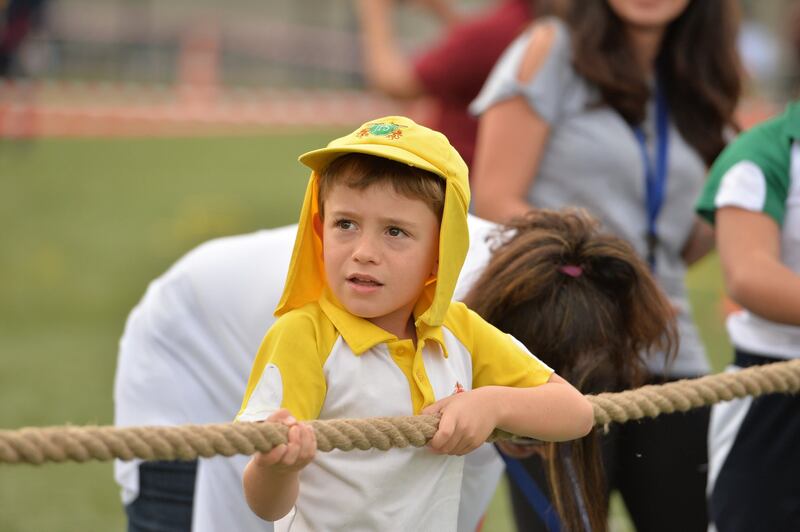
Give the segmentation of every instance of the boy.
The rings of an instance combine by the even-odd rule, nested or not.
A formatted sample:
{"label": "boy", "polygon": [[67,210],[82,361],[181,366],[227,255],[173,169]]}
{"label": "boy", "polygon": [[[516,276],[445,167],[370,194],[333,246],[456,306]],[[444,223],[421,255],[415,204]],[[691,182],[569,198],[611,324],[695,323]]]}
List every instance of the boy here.
{"label": "boy", "polygon": [[[727,292],[743,309],[730,315],[727,320],[727,329],[735,350],[735,359],[731,371],[750,366],[800,358],[800,102],[795,102],[780,116],[763,123],[743,134],[722,153],[713,166],[703,194],[697,206],[698,212],[716,225],[716,238]],[[800,498],[797,487],[800,465],[796,455],[800,436],[800,396],[773,394],[754,399],[750,397],[713,405],[709,430],[709,512],[713,530],[738,532],[752,530],[789,531],[800,530]]]}
{"label": "boy", "polygon": [[[463,456],[482,444],[495,427],[544,440],[568,440],[586,435],[593,425],[592,407],[583,396],[509,336],[498,331],[451,297],[468,246],[467,215],[469,192],[466,165],[444,136],[403,117],[386,117],[368,123],[325,147],[299,157],[312,170],[283,296],[275,314],[280,317],[267,334],[256,357],[238,421],[277,421],[289,424],[289,443],[252,457],[243,480],[247,502],[261,518],[278,521],[275,530],[455,530]],[[295,420],[420,414],[441,414],[439,428],[428,448],[316,454],[313,430]]]}
{"label": "boy", "polygon": [[[297,230],[297,224],[215,239],[196,247],[150,284],[144,296],[129,315],[120,341],[114,385],[114,421],[118,426],[227,422],[238,412],[251,367],[265,330],[275,321],[273,314],[281,296]],[[129,532],[173,527],[188,532],[216,532],[229,529],[238,532],[272,532],[273,526],[249,511],[242,488],[242,475],[250,456],[237,455],[186,462],[115,461],[115,478],[122,489]],[[493,445],[486,444],[465,457],[458,520],[458,532],[474,532],[494,494],[504,466]],[[489,237],[499,229],[496,224],[468,215],[470,245],[454,296],[461,301],[490,258]]]}

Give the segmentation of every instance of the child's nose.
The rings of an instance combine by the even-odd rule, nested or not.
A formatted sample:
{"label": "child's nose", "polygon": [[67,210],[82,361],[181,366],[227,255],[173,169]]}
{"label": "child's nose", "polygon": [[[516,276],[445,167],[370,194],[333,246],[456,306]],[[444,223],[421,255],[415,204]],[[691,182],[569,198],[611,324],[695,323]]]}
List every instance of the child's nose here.
{"label": "child's nose", "polygon": [[363,235],[358,241],[354,249],[353,258],[356,262],[365,263],[377,263],[379,257],[378,244],[375,239],[367,235]]}

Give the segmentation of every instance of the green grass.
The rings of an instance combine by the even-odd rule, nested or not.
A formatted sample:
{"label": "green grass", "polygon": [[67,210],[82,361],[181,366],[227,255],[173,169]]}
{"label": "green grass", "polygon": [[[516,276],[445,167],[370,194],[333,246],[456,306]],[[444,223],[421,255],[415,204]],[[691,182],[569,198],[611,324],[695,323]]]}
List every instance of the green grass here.
{"label": "green grass", "polygon": [[[112,383],[118,339],[128,311],[140,298],[148,282],[195,245],[210,238],[294,222],[308,172],[295,161],[298,153],[325,144],[338,130],[248,137],[184,139],[44,140],[29,144],[0,143],[0,358],[0,428],[71,424],[110,424],[112,420]],[[83,465],[0,466],[0,530],[5,531],[124,531],[124,519],[109,463]],[[717,307],[721,288],[716,260],[712,257],[696,267],[689,278],[693,305],[717,370],[731,357]],[[511,530],[504,485],[492,503],[485,531]],[[614,530],[626,530],[626,521],[619,511],[615,513]]]}
{"label": "green grass", "polygon": [[[308,173],[296,160],[298,153],[326,144],[333,132],[254,137],[162,140],[47,140],[29,144],[0,144],[0,318],[0,428],[66,424],[110,424],[112,420],[112,383],[118,340],[128,311],[142,295],[148,282],[191,248],[208,238],[294,222]],[[124,523],[110,464],[0,467],[0,531],[24,531],[124,530]]]}

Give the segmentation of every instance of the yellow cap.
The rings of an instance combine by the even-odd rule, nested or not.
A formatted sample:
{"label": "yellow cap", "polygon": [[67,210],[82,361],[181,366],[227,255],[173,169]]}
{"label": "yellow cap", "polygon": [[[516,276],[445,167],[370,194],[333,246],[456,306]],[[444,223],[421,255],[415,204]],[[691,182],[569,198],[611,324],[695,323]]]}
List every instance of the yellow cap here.
{"label": "yellow cap", "polygon": [[[418,124],[408,118],[400,116],[389,116],[366,123],[352,133],[332,141],[324,148],[311,151],[300,156],[299,161],[318,173],[339,156],[349,153],[363,153],[393,160],[426,170],[438,175],[447,181],[453,179],[467,183],[468,170],[463,160],[443,134]],[[465,191],[469,202],[468,186]]]}
{"label": "yellow cap", "polygon": [[444,135],[421,125],[408,118],[400,116],[389,116],[367,122],[351,133],[332,141],[324,148],[308,152],[299,157],[299,161],[312,169],[301,213],[296,240],[283,295],[275,312],[277,316],[310,302],[318,300],[325,286],[325,279],[321,241],[313,229],[313,220],[319,211],[317,198],[318,174],[338,157],[351,153],[361,153],[389,159],[432,172],[445,180],[445,199],[440,233],[438,274],[436,282],[426,286],[420,300],[431,302],[426,310],[417,316],[417,320],[432,326],[441,325],[453,294],[456,282],[468,248],[467,212],[470,199],[467,167],[463,160]]}

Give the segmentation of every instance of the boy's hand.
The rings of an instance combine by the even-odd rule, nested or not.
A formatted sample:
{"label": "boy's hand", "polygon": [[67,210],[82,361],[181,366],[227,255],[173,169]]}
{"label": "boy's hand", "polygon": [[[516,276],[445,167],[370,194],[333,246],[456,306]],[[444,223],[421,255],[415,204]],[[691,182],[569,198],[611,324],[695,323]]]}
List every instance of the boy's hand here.
{"label": "boy's hand", "polygon": [[434,415],[441,414],[440,420],[437,432],[428,444],[432,451],[437,453],[455,455],[464,455],[474,450],[484,443],[496,426],[496,412],[492,407],[492,402],[483,397],[480,389],[467,392],[458,393],[443,399],[423,409],[422,414]]}
{"label": "boy's hand", "polygon": [[296,472],[302,469],[312,461],[316,452],[316,440],[314,432],[310,425],[298,422],[287,409],[280,409],[267,418],[266,421],[283,423],[289,427],[287,444],[280,444],[268,452],[255,454],[254,461],[256,465],[272,469],[276,473],[283,473]]}

